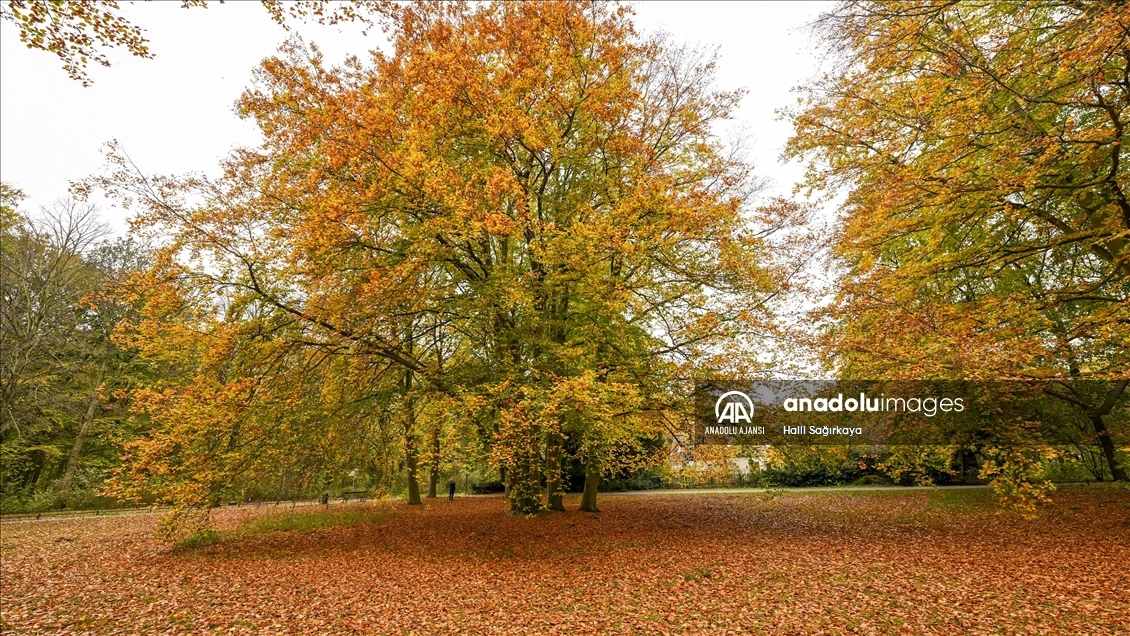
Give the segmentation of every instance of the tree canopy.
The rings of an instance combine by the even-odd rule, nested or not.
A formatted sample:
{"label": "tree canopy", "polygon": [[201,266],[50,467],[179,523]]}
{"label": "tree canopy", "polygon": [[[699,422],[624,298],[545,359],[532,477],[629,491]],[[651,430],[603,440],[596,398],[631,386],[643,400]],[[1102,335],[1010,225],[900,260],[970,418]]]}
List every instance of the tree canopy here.
{"label": "tree canopy", "polygon": [[[1120,3],[1046,3],[848,2],[826,15],[816,27],[836,54],[833,70],[809,88],[792,114],[797,130],[787,154],[811,159],[807,187],[847,195],[832,250],[842,272],[824,346],[838,371],[849,376],[993,379],[1058,379],[1049,391],[1082,407],[1090,418],[1112,474],[1125,480],[1103,419],[1124,391],[1130,341],[1130,203],[1126,200],[1127,172],[1122,156],[1130,98],[1130,55],[1126,46],[1130,12]],[[1110,379],[1106,393],[1088,397],[1072,389],[1070,379]]]}
{"label": "tree canopy", "polygon": [[[596,480],[641,439],[683,427],[686,386],[699,374],[727,371],[726,354],[774,330],[771,303],[788,284],[789,264],[778,258],[767,238],[790,223],[797,211],[786,205],[754,210],[749,166],[716,139],[712,125],[728,116],[739,96],[712,88],[713,57],[634,33],[627,8],[598,4],[459,4],[387,6],[382,14],[395,49],[327,69],[316,49],[295,39],[257,71],[255,84],[240,100],[239,113],[259,124],[265,143],[235,152],[218,180],[143,178],[119,154],[117,171],[97,184],[134,201],[139,231],[167,239],[148,278],[142,349],[160,358],[193,356],[191,383],[150,389],[143,402],[162,427],[137,445],[132,465],[193,502],[231,486],[241,471],[286,453],[297,444],[313,453],[307,473],[328,462],[327,436],[346,448],[360,448],[366,423],[386,416],[399,421],[411,495],[415,501],[417,437],[424,430],[469,421],[491,463],[501,468],[518,512],[560,507],[560,462],[567,443],[588,468],[586,508],[595,509]],[[301,405],[279,418],[278,405]]]}

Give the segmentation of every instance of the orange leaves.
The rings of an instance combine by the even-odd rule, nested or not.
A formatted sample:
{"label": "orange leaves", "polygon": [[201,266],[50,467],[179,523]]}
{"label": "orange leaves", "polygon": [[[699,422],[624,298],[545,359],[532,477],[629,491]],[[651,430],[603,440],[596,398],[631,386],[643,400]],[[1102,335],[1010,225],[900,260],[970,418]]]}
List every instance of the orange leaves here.
{"label": "orange leaves", "polygon": [[[503,515],[505,500],[489,496],[436,501],[421,507],[396,506],[396,514],[380,522],[335,528],[271,533],[175,553],[152,538],[156,514],[3,524],[0,605],[6,631],[41,633],[66,626],[90,633],[197,633],[201,632],[366,634],[395,633],[661,634],[840,633],[848,634],[1059,633],[1121,633],[1127,630],[1125,511],[1125,492],[1070,489],[1060,490],[1038,524],[990,511],[985,490],[788,494],[771,499],[756,495],[630,495],[606,497],[599,515],[570,512],[529,519]],[[272,514],[272,507],[217,510],[213,515],[221,530]]]}
{"label": "orange leaves", "polygon": [[[712,136],[712,123],[726,117],[739,96],[713,88],[713,57],[634,33],[630,9],[598,3],[419,3],[376,7],[386,21],[395,50],[330,69],[315,48],[294,39],[264,63],[237,108],[264,133],[262,147],[234,152],[221,179],[151,179],[137,172],[122,153],[113,155],[114,174],[93,181],[140,207],[138,227],[168,245],[144,285],[147,304],[141,326],[149,355],[197,364],[179,381],[185,401],[201,387],[248,386],[231,417],[205,407],[195,416],[172,409],[157,416],[167,433],[201,441],[176,447],[182,479],[195,483],[191,470],[217,469],[209,477],[216,488],[230,488],[246,471],[266,475],[271,461],[290,461],[285,445],[300,439],[311,446],[309,476],[327,455],[370,461],[362,453],[388,454],[388,439],[357,453],[344,441],[366,421],[413,413],[404,401],[427,405],[455,396],[494,400],[468,416],[485,451],[504,465],[514,458],[534,466],[549,432],[560,433],[589,457],[630,444],[633,436],[653,437],[654,425],[643,414],[673,413],[695,363],[711,364],[745,334],[772,332],[772,301],[790,271],[776,266],[742,215],[751,190],[748,167]],[[207,447],[209,436],[231,447],[230,453]],[[411,451],[413,423],[402,427]],[[492,388],[508,383],[510,393],[501,396]],[[271,408],[286,412],[276,423]]]}

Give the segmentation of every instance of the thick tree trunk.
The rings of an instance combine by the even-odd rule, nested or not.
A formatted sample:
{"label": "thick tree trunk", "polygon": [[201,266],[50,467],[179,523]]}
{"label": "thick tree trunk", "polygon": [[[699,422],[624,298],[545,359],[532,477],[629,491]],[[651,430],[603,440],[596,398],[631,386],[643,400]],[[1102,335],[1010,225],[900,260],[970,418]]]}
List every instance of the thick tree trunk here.
{"label": "thick tree trunk", "polygon": [[[405,373],[405,395],[407,410],[405,414],[405,470],[408,474],[408,506],[414,506],[424,505],[420,498],[420,486],[417,477],[416,440],[416,401],[412,396],[412,372],[410,368]],[[412,351],[412,344],[411,331],[408,335],[408,352]]]}
{"label": "thick tree trunk", "polygon": [[1102,419],[1111,412],[1118,399],[1130,384],[1130,380],[1121,380],[1114,384],[1102,404],[1091,411],[1090,418],[1114,481],[1130,481],[1126,470],[1119,466],[1115,454],[1115,447],[1109,431]]}
{"label": "thick tree trunk", "polygon": [[406,469],[408,485],[408,505],[422,505],[417,473],[417,454],[415,433],[416,427],[416,417],[414,401],[410,393],[412,386],[412,371],[408,370],[405,375],[404,386],[407,397],[407,410],[405,422],[405,441]]}
{"label": "thick tree trunk", "polygon": [[436,498],[439,475],[440,463],[440,448],[439,431],[438,426],[432,428],[431,435],[430,475],[429,477],[428,498]]}
{"label": "thick tree trunk", "polygon": [[561,484],[562,454],[564,440],[560,433],[552,432],[547,436],[546,463],[546,491],[547,509],[564,512],[562,482]]}
{"label": "thick tree trunk", "polygon": [[544,473],[545,459],[541,454],[540,449],[532,458],[528,466],[528,481],[534,494],[534,499],[536,503],[536,507],[538,511],[546,509],[543,499],[544,494],[542,484]]}
{"label": "thick tree trunk", "polygon": [[590,456],[586,464],[585,480],[584,489],[580,510],[588,512],[599,512],[597,505],[597,490],[599,482],[599,470],[594,459]]}
{"label": "thick tree trunk", "polygon": [[1101,416],[1091,416],[1091,420],[1100,446],[1112,476],[1115,481],[1129,481],[1126,470],[1119,465],[1115,453],[1115,447],[1109,431],[1106,427]]}
{"label": "thick tree trunk", "polygon": [[518,514],[528,515],[538,513],[545,509],[541,499],[541,493],[540,478],[541,472],[539,464],[526,457],[519,466],[514,467],[512,471],[513,479],[510,493],[511,511]]}
{"label": "thick tree trunk", "polygon": [[[1046,393],[1086,410],[1092,425],[1095,436],[1112,477],[1116,481],[1130,481],[1126,469],[1119,466],[1115,452],[1115,445],[1103,418],[1111,413],[1118,400],[1130,385],[1130,379],[1117,381],[1113,383],[1102,403],[1096,406],[1092,406],[1078,396],[1068,387],[1068,393],[1059,392],[1045,388]],[[1078,368],[1072,367],[1071,372],[1072,377],[1078,377],[1079,373]],[[1101,474],[1096,474],[1096,479],[1102,480]]]}
{"label": "thick tree trunk", "polygon": [[511,511],[517,514],[529,515],[544,511],[541,480],[544,465],[538,444],[531,437],[519,441],[520,447],[516,449],[515,460],[508,472],[511,482],[510,495]]}
{"label": "thick tree trunk", "polygon": [[417,475],[417,461],[414,436],[410,433],[408,433],[405,440],[406,464],[406,469],[408,485],[408,505],[422,505]]}
{"label": "thick tree trunk", "polygon": [[82,446],[97,409],[98,401],[98,391],[104,380],[106,361],[103,359],[100,370],[89,400],[88,406],[82,418],[79,431],[76,437],[65,471],[60,487],[60,498],[64,497],[69,491],[72,484]]}
{"label": "thick tree trunk", "polygon": [[427,498],[437,498],[437,487],[438,475],[434,466],[430,469],[428,491]]}

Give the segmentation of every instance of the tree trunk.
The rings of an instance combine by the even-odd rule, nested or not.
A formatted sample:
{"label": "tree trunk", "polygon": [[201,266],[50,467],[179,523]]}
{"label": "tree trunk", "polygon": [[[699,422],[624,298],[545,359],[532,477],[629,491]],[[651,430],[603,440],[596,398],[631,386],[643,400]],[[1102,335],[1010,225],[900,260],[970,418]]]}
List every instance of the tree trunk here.
{"label": "tree trunk", "polygon": [[103,382],[106,368],[106,362],[103,358],[98,376],[91,394],[88,406],[82,418],[79,431],[76,437],[65,471],[63,479],[60,485],[60,498],[64,497],[69,492],[77,466],[82,446],[97,409],[98,401],[98,391]]}
{"label": "tree trunk", "polygon": [[409,398],[405,429],[405,442],[406,470],[408,486],[408,505],[422,505],[417,473],[418,469],[417,460],[416,441],[414,433],[415,427],[414,402]]}
{"label": "tree trunk", "polygon": [[440,463],[440,450],[439,427],[434,425],[431,432],[431,446],[430,471],[428,493],[427,498],[436,498],[439,475]]}
{"label": "tree trunk", "polygon": [[[417,475],[417,461],[415,432],[416,428],[414,399],[408,394],[406,398],[407,412],[405,418],[405,441],[406,469],[408,485],[408,505],[422,505]],[[412,390],[412,370],[406,372],[404,383],[406,394]]]}
{"label": "tree trunk", "polygon": [[1091,411],[1090,418],[1100,445],[1114,481],[1130,481],[1126,470],[1118,464],[1115,454],[1115,447],[1109,431],[1102,419],[1111,412],[1118,399],[1130,384],[1130,380],[1122,380],[1115,383],[1102,404]]}
{"label": "tree trunk", "polygon": [[420,490],[417,478],[417,462],[416,453],[414,447],[415,441],[410,433],[406,438],[406,467],[408,486],[408,505],[421,505],[422,501],[420,495]]}
{"label": "tree trunk", "polygon": [[561,480],[563,436],[557,432],[551,432],[547,438],[546,463],[546,489],[547,509],[564,512],[563,499],[563,490]]}
{"label": "tree trunk", "polygon": [[1101,416],[1091,416],[1091,421],[1112,477],[1116,481],[1129,481],[1127,473],[1125,469],[1118,465],[1117,459],[1115,455],[1115,448],[1109,431],[1106,427]]}
{"label": "tree trunk", "polygon": [[23,482],[23,487],[34,486],[37,484],[46,462],[46,459],[42,451],[33,451],[31,454],[33,465],[32,469],[28,471]]}
{"label": "tree trunk", "polygon": [[536,440],[540,437],[528,433],[522,440],[516,440],[518,446],[515,450],[508,474],[511,484],[509,496],[511,505],[511,511],[517,514],[528,515],[535,514],[544,510],[541,480],[544,468],[544,461],[541,455],[539,445]]}
{"label": "tree trunk", "polygon": [[538,513],[545,509],[541,499],[541,489],[540,480],[541,472],[539,462],[534,461],[529,457],[524,457],[518,466],[512,467],[513,483],[510,491],[511,511],[518,514],[527,515]]}
{"label": "tree trunk", "polygon": [[590,456],[586,463],[584,490],[580,510],[588,512],[599,512],[597,505],[597,490],[599,482],[599,471],[594,458]]}
{"label": "tree trunk", "polygon": [[504,496],[508,497],[510,490],[510,482],[508,479],[507,471],[505,466],[499,466],[500,480],[503,485],[503,492]]}

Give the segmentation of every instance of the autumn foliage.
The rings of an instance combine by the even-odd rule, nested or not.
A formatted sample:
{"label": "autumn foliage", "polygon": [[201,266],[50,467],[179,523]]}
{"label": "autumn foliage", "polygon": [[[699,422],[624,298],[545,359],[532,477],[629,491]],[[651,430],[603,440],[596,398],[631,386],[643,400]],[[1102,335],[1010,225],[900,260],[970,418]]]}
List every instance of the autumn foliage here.
{"label": "autumn foliage", "polygon": [[773,235],[794,222],[798,209],[785,203],[754,210],[749,166],[726,150],[713,131],[740,97],[713,89],[711,56],[634,33],[628,8],[599,4],[419,4],[382,7],[380,11],[394,48],[327,69],[316,49],[295,39],[262,65],[237,108],[263,131],[263,145],[234,152],[219,179],[142,177],[119,151],[112,175],[92,181],[134,206],[136,230],[162,246],[138,296],[145,308],[133,343],[148,355],[185,372],[139,391],[136,404],[156,423],[151,435],[132,444],[116,492],[129,496],[145,491],[189,506],[203,506],[285,471],[309,486],[326,473],[372,462],[376,428],[402,450],[410,501],[419,502],[417,471],[424,451],[435,475],[440,442],[462,444],[501,473],[516,512],[561,509],[561,464],[566,458],[586,466],[584,509],[594,510],[600,474],[663,458],[640,448],[641,440],[673,435],[684,426],[687,396],[695,378],[738,370],[729,354],[774,331],[771,302],[788,287],[789,256],[774,251]]}
{"label": "autumn foliage", "polygon": [[[3,522],[0,632],[168,633],[893,634],[1130,633],[1130,498],[1124,484],[1066,485],[1071,481],[1127,481],[1130,428],[1130,203],[1125,148],[1130,117],[1130,4],[1098,1],[986,2],[919,0],[840,2],[814,24],[826,65],[782,114],[796,129],[782,156],[807,168],[791,199],[767,199],[739,143],[720,138],[744,93],[717,89],[715,54],[635,29],[632,7],[602,2],[262,2],[277,23],[303,19],[383,28],[389,46],[330,65],[315,46],[294,36],[257,67],[235,110],[260,130],[261,144],[233,149],[215,175],[152,176],[111,142],[107,170],[72,185],[73,199],[36,217],[18,208],[24,194],[0,183],[4,307],[0,308],[0,507],[33,513]],[[845,382],[962,380],[970,418],[912,445],[695,445],[696,386],[818,376]],[[87,63],[109,64],[105,47],[151,57],[143,31],[121,17],[117,2],[9,1],[0,10],[28,46],[57,54],[71,78],[88,84]],[[132,213],[131,237],[108,243],[85,197],[98,191]],[[78,520],[43,511],[92,503],[154,506]],[[757,491],[597,494],[598,490],[737,484]],[[851,489],[800,493],[776,488],[851,483]]]}
{"label": "autumn foliage", "polygon": [[[618,496],[605,498],[600,515],[569,512],[533,521],[505,515],[506,503],[497,496],[433,502],[421,507],[394,504],[391,515],[372,523],[307,532],[296,530],[265,534],[201,548],[174,550],[152,538],[155,515],[4,524],[1,607],[5,632],[44,632],[67,628],[88,633],[197,633],[216,630],[231,633],[416,634],[885,634],[1124,633],[1130,626],[1125,563],[1129,560],[1126,491],[1066,491],[1039,523],[997,513],[987,490],[839,494]],[[217,516],[221,529],[277,512],[272,507],[225,510]]]}
{"label": "autumn foliage", "polygon": [[[1077,409],[1084,437],[1100,447],[1107,475],[1127,479],[1109,430],[1123,426],[1114,405],[1125,395],[1130,346],[1130,205],[1123,152],[1130,109],[1129,60],[1127,45],[1130,11],[1121,3],[1038,3],[848,2],[825,15],[816,28],[837,59],[830,73],[804,90],[799,106],[789,112],[797,130],[786,154],[809,161],[807,189],[845,198],[830,260],[840,272],[832,305],[816,317],[827,327],[819,343],[830,368],[845,378],[1017,379],[1046,382],[1046,391]],[[1033,451],[1028,442],[1013,453],[1019,434],[1006,433],[984,440],[1023,480],[1021,466],[1036,467],[1049,448]],[[1094,380],[1107,381],[1102,392],[1079,388]]]}

